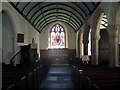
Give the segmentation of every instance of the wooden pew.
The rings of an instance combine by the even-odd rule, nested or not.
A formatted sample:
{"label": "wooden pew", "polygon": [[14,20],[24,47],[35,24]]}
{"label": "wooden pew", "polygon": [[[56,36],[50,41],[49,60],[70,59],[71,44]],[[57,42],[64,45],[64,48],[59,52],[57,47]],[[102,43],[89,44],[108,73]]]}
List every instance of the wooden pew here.
{"label": "wooden pew", "polygon": [[[90,66],[83,66],[77,67],[73,66],[78,69],[82,69],[83,71],[81,75],[83,76],[82,81],[81,79],[82,87],[84,87],[85,90],[87,90],[86,88],[90,88],[88,90],[90,89],[91,87],[91,90],[93,89],[94,90],[100,90],[98,89],[102,90],[109,89],[111,88],[116,90],[118,87],[120,90],[120,68],[112,68],[97,66],[92,65]],[[77,75],[79,75],[78,73]]]}
{"label": "wooden pew", "polygon": [[27,89],[30,90],[30,89],[33,90],[34,86],[33,85],[33,73],[31,72],[29,72],[27,78]]}
{"label": "wooden pew", "polygon": [[30,90],[30,89],[34,90],[38,90],[41,83],[45,78],[45,76],[47,73],[49,69],[49,63],[45,64],[47,63],[43,63],[39,62],[35,64],[25,65],[18,67],[14,68],[12,67],[8,68],[4,67],[3,69],[2,76],[2,90],[17,90],[19,88],[22,90],[28,90],[26,89]]}

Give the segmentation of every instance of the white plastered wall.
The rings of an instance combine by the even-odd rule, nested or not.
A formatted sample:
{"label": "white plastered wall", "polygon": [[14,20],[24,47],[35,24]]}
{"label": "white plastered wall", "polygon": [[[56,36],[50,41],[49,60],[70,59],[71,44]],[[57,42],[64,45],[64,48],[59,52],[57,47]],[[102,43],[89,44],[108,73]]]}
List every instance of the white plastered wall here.
{"label": "white plastered wall", "polygon": [[[7,12],[11,20],[14,31],[15,37],[14,36],[15,40],[14,47],[15,45],[14,50],[15,48],[14,54],[18,52],[20,49],[20,47],[18,46],[25,45],[32,43],[32,38],[34,38],[35,42],[35,44],[36,42],[38,47],[37,51],[39,54],[39,43],[40,45],[39,40],[39,35],[40,35],[38,31],[37,33],[37,29],[36,31],[32,25],[31,27],[31,24],[20,15],[10,4],[11,3],[6,2],[2,3],[2,7],[3,11]],[[24,43],[17,43],[17,33],[25,34],[24,35]],[[19,63],[19,61],[16,61],[16,63]],[[2,50],[4,50],[3,47]]]}

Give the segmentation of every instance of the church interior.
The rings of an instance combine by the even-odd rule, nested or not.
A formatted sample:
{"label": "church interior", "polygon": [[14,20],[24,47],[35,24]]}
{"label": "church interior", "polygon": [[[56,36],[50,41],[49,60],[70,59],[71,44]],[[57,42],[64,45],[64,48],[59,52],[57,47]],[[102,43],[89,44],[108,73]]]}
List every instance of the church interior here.
{"label": "church interior", "polygon": [[97,0],[94,3],[94,0],[87,0],[87,3],[83,0],[77,1],[66,0],[62,2],[58,1],[45,0],[41,1],[37,0],[27,0],[29,1],[22,0],[18,0],[16,3],[15,0],[5,0],[4,2],[0,2],[0,27],[2,27],[0,30],[0,62],[1,66],[0,75],[0,89],[3,90],[56,90],[58,89],[63,90],[78,90],[76,89],[85,90],[109,90],[107,89],[116,90],[120,90],[120,1],[112,2],[104,2]]}

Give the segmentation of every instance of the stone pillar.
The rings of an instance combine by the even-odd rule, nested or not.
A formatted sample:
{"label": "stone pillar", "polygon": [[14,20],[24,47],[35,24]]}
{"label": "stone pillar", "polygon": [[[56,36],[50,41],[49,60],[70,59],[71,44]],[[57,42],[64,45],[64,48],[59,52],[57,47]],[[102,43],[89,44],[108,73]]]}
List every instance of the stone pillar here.
{"label": "stone pillar", "polygon": [[78,41],[78,37],[79,33],[78,35],[79,32],[77,32],[76,35],[76,57],[79,57],[78,52],[79,51],[78,48],[79,44]]}
{"label": "stone pillar", "polygon": [[98,59],[99,50],[98,46],[99,48],[99,43],[100,35],[96,35],[96,37],[94,38],[92,38],[92,52],[91,56],[92,60],[92,64],[97,65],[99,60]]}
{"label": "stone pillar", "polygon": [[[3,51],[2,46],[2,2],[0,2],[0,24],[1,22],[0,27],[0,62],[2,62],[2,49]],[[2,69],[1,67],[0,69]]]}
{"label": "stone pillar", "polygon": [[108,27],[109,35],[109,67],[116,67],[114,66],[119,67],[119,48],[118,43],[119,45],[118,40],[118,33],[114,27],[110,26]]}
{"label": "stone pillar", "polygon": [[89,41],[87,40],[83,42],[84,46],[84,55],[88,55],[88,45]]}
{"label": "stone pillar", "polygon": [[79,58],[82,58],[82,51],[83,39],[83,32],[81,30],[79,33],[79,44],[80,42],[79,46],[80,50],[79,48],[80,51],[79,54]]}
{"label": "stone pillar", "polygon": [[80,35],[78,33],[78,56],[80,59]]}

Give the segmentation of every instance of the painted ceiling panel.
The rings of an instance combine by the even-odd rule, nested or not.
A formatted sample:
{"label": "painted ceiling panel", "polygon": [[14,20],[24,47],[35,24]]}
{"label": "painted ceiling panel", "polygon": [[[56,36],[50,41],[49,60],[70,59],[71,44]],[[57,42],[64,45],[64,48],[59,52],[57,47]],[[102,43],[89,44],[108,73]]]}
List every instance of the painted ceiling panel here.
{"label": "painted ceiling panel", "polygon": [[37,28],[39,28],[39,29],[44,25],[46,24],[46,21],[48,21],[55,19],[56,21],[56,17],[54,16],[50,18],[45,19],[47,20],[42,22],[38,24]]}
{"label": "painted ceiling panel", "polygon": [[79,6],[83,9],[81,10],[84,10],[86,14],[87,15],[90,13],[86,6],[82,3],[77,3],[75,4]]}
{"label": "painted ceiling panel", "polygon": [[[75,25],[73,25],[73,23],[69,23],[69,20],[63,17],[60,17],[57,20],[55,16],[54,19],[57,21],[59,20],[65,22],[70,25],[71,27],[73,27],[74,30],[76,30],[78,28]],[[40,27],[43,26],[46,22],[43,22],[40,24]],[[53,20],[51,18],[46,20],[46,21]],[[53,18],[53,17],[52,17]]]}
{"label": "painted ceiling panel", "polygon": [[94,11],[98,6],[101,3],[99,2],[10,2],[11,5],[22,15],[23,15],[24,18],[29,21],[31,25],[37,29],[37,31],[41,32],[43,28],[47,25],[52,22],[59,21],[66,23],[72,27],[75,31],[78,31],[83,24],[85,23],[88,18]]}
{"label": "painted ceiling panel", "polygon": [[74,24],[72,25],[77,28],[78,28],[76,24],[72,21],[71,22],[68,18],[64,17],[60,16],[62,17],[57,18],[60,19],[62,19],[68,21],[68,23]]}
{"label": "painted ceiling panel", "polygon": [[[45,19],[49,19],[54,16],[55,17],[60,17],[64,19],[65,19],[70,22],[71,20],[71,23],[78,27],[79,27],[78,21],[77,23],[74,18],[73,20],[69,18],[71,17],[70,16],[62,13],[59,13],[55,14],[57,13],[52,14],[54,13],[44,16],[45,18],[43,18],[39,19],[42,21],[38,23],[40,23],[44,21],[44,19],[47,23],[47,20]],[[48,17],[46,17],[46,16],[47,16]]]}
{"label": "painted ceiling panel", "polygon": [[[33,23],[39,20],[39,18],[44,17],[40,14],[42,14],[42,11],[39,11],[35,14],[34,12],[34,16],[33,14],[30,20],[31,22],[32,20],[32,24]],[[47,13],[47,12],[46,11],[46,13]],[[44,12],[44,14],[45,14],[45,13]]]}
{"label": "painted ceiling panel", "polygon": [[29,19],[29,21],[34,14],[39,8],[40,7],[35,7],[37,8],[32,9],[27,16]]}
{"label": "painted ceiling panel", "polygon": [[[23,14],[26,15],[27,15],[27,14],[31,8],[32,8],[35,3],[34,4],[30,3],[31,4],[27,5],[28,6],[24,9]],[[26,2],[22,2],[20,3],[24,3]],[[18,6],[17,8],[19,9]]]}
{"label": "painted ceiling panel", "polygon": [[41,17],[42,18],[44,16],[40,15],[36,17],[32,23],[34,23],[35,27],[36,25],[39,21]]}
{"label": "painted ceiling panel", "polygon": [[87,5],[91,12],[94,8],[94,4],[89,2],[84,3]]}
{"label": "painted ceiling panel", "polygon": [[[27,9],[26,16],[29,14],[30,14],[30,12],[34,10],[33,7],[38,3],[36,2],[32,3],[31,3],[25,8]],[[36,8],[40,8],[38,6]],[[22,3],[24,3],[23,1]],[[35,10],[36,10],[37,9],[35,9]]]}
{"label": "painted ceiling panel", "polygon": [[29,3],[25,2],[27,3],[21,3],[17,5],[19,6],[17,6],[21,12],[21,10]]}

